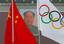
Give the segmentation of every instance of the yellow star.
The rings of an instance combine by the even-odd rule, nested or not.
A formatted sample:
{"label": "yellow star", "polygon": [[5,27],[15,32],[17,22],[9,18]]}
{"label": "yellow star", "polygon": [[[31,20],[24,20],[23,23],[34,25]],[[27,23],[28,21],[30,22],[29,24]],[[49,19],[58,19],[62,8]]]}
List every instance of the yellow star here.
{"label": "yellow star", "polygon": [[8,18],[11,18],[10,12],[8,12]]}
{"label": "yellow star", "polygon": [[17,23],[17,20],[15,20],[15,23]]}
{"label": "yellow star", "polygon": [[18,17],[20,16],[16,16],[16,19],[20,18]]}
{"label": "yellow star", "polygon": [[10,14],[9,16],[8,14],[8,18],[11,18]]}

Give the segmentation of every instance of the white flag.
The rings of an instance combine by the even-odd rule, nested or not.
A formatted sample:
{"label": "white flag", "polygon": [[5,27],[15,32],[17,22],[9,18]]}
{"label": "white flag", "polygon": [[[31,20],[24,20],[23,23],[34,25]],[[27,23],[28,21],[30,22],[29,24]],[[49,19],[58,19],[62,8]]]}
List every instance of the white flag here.
{"label": "white flag", "polygon": [[59,10],[48,0],[38,0],[37,8],[38,18],[38,26],[41,32],[42,36],[48,37],[49,38],[61,44],[64,44],[64,17],[61,15]]}

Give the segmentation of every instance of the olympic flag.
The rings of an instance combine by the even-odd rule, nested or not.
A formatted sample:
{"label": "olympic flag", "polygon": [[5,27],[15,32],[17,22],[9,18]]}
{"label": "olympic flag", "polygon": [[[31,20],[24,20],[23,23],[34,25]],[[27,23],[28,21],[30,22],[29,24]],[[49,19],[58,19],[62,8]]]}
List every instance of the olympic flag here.
{"label": "olympic flag", "polygon": [[[53,40],[61,44],[64,44],[64,18],[60,13],[58,9],[48,0],[38,0],[37,3],[37,7],[38,21],[38,28],[40,29],[42,36],[44,36]],[[43,42],[43,41],[42,40],[42,42]]]}

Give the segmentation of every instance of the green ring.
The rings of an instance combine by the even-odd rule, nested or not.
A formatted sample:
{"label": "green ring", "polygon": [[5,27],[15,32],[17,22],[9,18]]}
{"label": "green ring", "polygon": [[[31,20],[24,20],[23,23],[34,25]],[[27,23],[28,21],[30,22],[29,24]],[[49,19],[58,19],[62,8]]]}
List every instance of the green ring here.
{"label": "green ring", "polygon": [[[41,21],[46,24],[50,23],[51,21],[51,20],[47,22],[43,21],[42,15],[41,17]],[[48,13],[49,15],[49,12],[46,12],[43,14]],[[51,14],[51,16],[52,16],[52,15]]]}

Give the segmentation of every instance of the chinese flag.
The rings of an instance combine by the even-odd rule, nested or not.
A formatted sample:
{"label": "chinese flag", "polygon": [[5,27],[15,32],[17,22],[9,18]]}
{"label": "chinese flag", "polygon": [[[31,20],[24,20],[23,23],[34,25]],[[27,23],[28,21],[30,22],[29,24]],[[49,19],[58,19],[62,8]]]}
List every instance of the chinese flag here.
{"label": "chinese flag", "polygon": [[12,5],[11,3],[10,10],[8,13],[8,16],[6,22],[6,29],[4,35],[4,44],[12,44]]}
{"label": "chinese flag", "polygon": [[29,30],[25,23],[18,10],[16,6],[15,2],[13,3],[13,7],[14,19],[14,44],[37,44],[35,37],[33,35]]}

